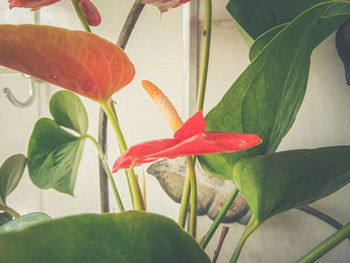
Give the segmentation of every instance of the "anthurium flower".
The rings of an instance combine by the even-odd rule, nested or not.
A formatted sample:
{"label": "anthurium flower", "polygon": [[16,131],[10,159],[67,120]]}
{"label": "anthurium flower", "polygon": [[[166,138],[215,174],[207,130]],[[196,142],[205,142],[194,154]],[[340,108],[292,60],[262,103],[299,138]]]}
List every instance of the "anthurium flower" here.
{"label": "anthurium flower", "polygon": [[124,51],[112,43],[94,34],[81,31],[74,31],[56,27],[40,25],[0,25],[0,65],[28,74],[79,94],[92,99],[98,102],[106,102],[110,97],[114,93],[125,86],[133,79],[135,72],[133,65]]}
{"label": "anthurium flower", "polygon": [[33,11],[39,10],[42,7],[53,4],[62,0],[8,0],[9,6],[11,8],[16,7],[20,7],[31,8],[32,12]]}
{"label": "anthurium flower", "polygon": [[[94,26],[98,26],[101,22],[101,17],[97,9],[92,3],[90,0],[76,0],[80,7],[89,25]],[[50,5],[60,1],[62,0],[8,0],[10,8],[17,7],[31,8],[32,12],[38,10],[42,7]]]}
{"label": "anthurium flower", "polygon": [[93,3],[89,0],[77,0],[78,4],[79,4],[82,11],[89,25],[94,26],[98,26],[101,22],[101,17],[97,9]]}
{"label": "anthurium flower", "polygon": [[190,1],[191,0],[140,0],[141,3],[154,5],[154,6],[158,7],[161,12],[165,12],[169,10],[171,8],[175,8]]}
{"label": "anthurium flower", "polygon": [[205,131],[205,120],[203,116],[203,112],[199,111],[186,122],[185,122],[181,128],[176,131],[173,138],[169,138],[144,142],[130,148],[115,161],[113,168],[113,172],[115,172],[122,168],[128,168],[140,165],[144,163],[152,162],[161,158],[173,158],[181,156],[198,155],[215,153],[230,152],[230,153],[247,149],[259,144],[263,141],[259,136],[251,134],[242,134],[219,132]]}

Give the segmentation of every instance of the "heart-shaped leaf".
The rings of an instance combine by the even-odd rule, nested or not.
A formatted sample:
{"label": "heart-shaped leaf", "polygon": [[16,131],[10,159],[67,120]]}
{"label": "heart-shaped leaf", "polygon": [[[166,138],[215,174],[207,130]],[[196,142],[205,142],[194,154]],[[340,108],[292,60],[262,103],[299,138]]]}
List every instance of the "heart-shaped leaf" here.
{"label": "heart-shaped leaf", "polygon": [[25,156],[21,154],[17,154],[10,157],[4,161],[0,168],[0,205],[2,206],[6,206],[6,197],[15,189],[19,182],[23,174],[27,161]]}
{"label": "heart-shaped leaf", "polygon": [[36,123],[29,142],[28,151],[28,165],[30,177],[35,185],[42,189],[54,188],[58,191],[72,195],[76,179],[78,167],[81,159],[85,139],[74,136],[61,128],[57,123],[50,119],[46,118],[42,118]]}
{"label": "heart-shaped leaf", "polygon": [[[325,11],[320,20],[318,30],[318,36],[315,38],[313,46],[314,48],[316,47],[333,32],[343,23],[350,14],[350,6],[346,4],[338,4],[331,7],[326,10]],[[271,29],[266,32],[257,38],[253,44],[250,49],[249,54],[250,61],[253,61],[255,58],[270,41],[283,29],[284,29],[287,24],[282,24]]]}
{"label": "heart-shaped leaf", "polygon": [[267,155],[244,159],[237,162],[233,169],[233,179],[237,187],[246,199],[256,219],[260,222],[262,222],[273,215],[286,210],[315,201],[328,195],[336,191],[350,181],[350,146],[338,146],[307,150],[296,150],[267,154]]}
{"label": "heart-shaped leaf", "polygon": [[0,234],[0,247],[1,259],[5,262],[12,262],[31,263],[35,261],[57,263],[76,263],[80,262],[89,263],[103,262],[154,263],[181,263],[186,262],[197,263],[210,263],[209,259],[197,242],[193,239],[174,222],[167,218],[153,214],[141,212],[125,212],[120,214],[90,215],[82,215],[55,220],[40,224],[21,231]]}
{"label": "heart-shaped leaf", "polygon": [[50,112],[57,124],[74,130],[80,134],[86,134],[88,126],[88,118],[86,110],[79,97],[73,93],[69,91],[59,91],[52,96],[50,102]]}
{"label": "heart-shaped leaf", "polygon": [[214,176],[226,179],[232,178],[232,167],[239,159],[270,153],[275,151],[283,138],[288,132],[294,121],[305,94],[311,55],[314,39],[318,37],[319,21],[326,8],[337,2],[333,1],[326,3],[320,4],[308,10],[287,25],[263,50],[236,81],[216,107],[210,111],[206,117],[207,129],[214,131],[257,134],[264,140],[262,144],[249,150],[232,154],[223,154],[200,156],[199,159],[203,167]]}
{"label": "heart-shaped leaf", "polygon": [[0,233],[7,232],[9,232],[17,230],[21,230],[33,225],[47,221],[52,219],[47,215],[43,213],[37,212],[36,213],[32,213],[21,216],[15,219],[8,222],[0,227]]}
{"label": "heart-shaped leaf", "polygon": [[0,65],[31,75],[100,102],[104,102],[108,100],[111,95],[129,83],[134,78],[134,67],[123,50],[112,43],[97,36],[91,33],[80,31],[74,31],[50,26],[38,25],[0,25]]}
{"label": "heart-shaped leaf", "polygon": [[248,34],[254,39],[255,39],[268,30],[282,24],[289,22],[301,13],[307,9],[318,3],[325,1],[326,0],[310,0],[306,1],[304,0],[230,0],[227,5],[227,9],[231,15]]}

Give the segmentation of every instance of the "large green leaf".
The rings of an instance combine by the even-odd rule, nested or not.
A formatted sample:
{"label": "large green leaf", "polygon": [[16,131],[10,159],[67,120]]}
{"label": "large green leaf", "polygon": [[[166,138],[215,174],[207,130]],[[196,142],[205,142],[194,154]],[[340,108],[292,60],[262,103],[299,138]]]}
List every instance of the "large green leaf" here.
{"label": "large green leaf", "polygon": [[30,178],[39,188],[44,189],[53,188],[61,192],[73,195],[73,192],[77,174],[77,170],[81,159],[85,139],[74,136],[64,130],[56,123],[52,119],[42,118],[36,124],[30,139],[28,149],[28,165]]}
{"label": "large green leaf", "polygon": [[1,213],[0,214],[0,226],[1,226],[6,223],[10,221],[11,219],[12,221],[12,216],[9,214],[5,212]]}
{"label": "large green leaf", "polygon": [[197,263],[210,263],[209,259],[197,242],[193,239],[174,222],[167,218],[153,214],[141,212],[125,212],[120,214],[90,215],[82,215],[60,219],[37,225],[21,231],[0,234],[0,248],[1,260],[5,262],[13,262],[30,263],[34,262],[67,263],[107,263],[111,262],[126,263]]}
{"label": "large green leaf", "polygon": [[50,111],[56,123],[60,125],[74,130],[80,134],[86,134],[88,126],[88,118],[86,110],[80,99],[77,95],[72,92],[68,91],[59,91],[53,95],[50,101]]}
{"label": "large green leaf", "polygon": [[240,160],[233,168],[233,179],[237,187],[246,199],[256,219],[261,222],[275,214],[301,205],[309,203],[324,197],[336,191],[350,181],[350,146],[337,146],[308,150],[297,150],[274,153]]}
{"label": "large green leaf", "polygon": [[[346,4],[342,4],[340,3],[327,9],[322,16],[319,23],[318,32],[317,31],[318,36],[315,37],[313,47],[316,47],[325,39],[339,27],[347,18],[350,14],[350,5]],[[283,29],[284,29],[287,24],[282,24],[269,30],[257,38],[250,49],[249,54],[250,61],[253,61],[255,58],[270,41]]]}
{"label": "large green leaf", "polygon": [[17,230],[21,230],[33,225],[51,220],[51,218],[47,215],[43,213],[37,212],[36,213],[32,213],[21,216],[4,224],[0,227],[0,233],[7,232],[9,232]]}
{"label": "large green leaf", "polygon": [[307,9],[318,3],[325,1],[325,0],[249,0],[230,0],[227,6],[227,9],[231,15],[248,34],[254,39],[255,39],[268,30],[281,24],[289,22],[301,13]]}
{"label": "large green leaf", "polygon": [[326,8],[336,2],[332,2],[320,4],[308,10],[287,25],[263,50],[241,75],[214,109],[212,109],[206,117],[207,129],[213,131],[217,131],[258,134],[263,139],[263,143],[257,147],[246,151],[230,154],[220,154],[203,156],[199,157],[201,164],[209,173],[220,178],[228,179],[232,178],[232,167],[235,162],[243,158],[266,154],[275,151],[283,138],[288,132],[294,121],[304,97],[307,81],[311,54],[315,37],[317,38],[320,18]]}
{"label": "large green leaf", "polygon": [[2,206],[6,206],[6,197],[15,189],[19,182],[22,177],[27,161],[25,156],[21,154],[17,154],[10,157],[4,161],[0,168],[0,205]]}

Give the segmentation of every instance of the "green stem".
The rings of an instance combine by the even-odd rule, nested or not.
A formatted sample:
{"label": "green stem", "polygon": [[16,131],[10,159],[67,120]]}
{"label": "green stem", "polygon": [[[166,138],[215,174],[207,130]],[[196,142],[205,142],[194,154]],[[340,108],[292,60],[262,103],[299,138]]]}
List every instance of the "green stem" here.
{"label": "green stem", "polygon": [[76,13],[82,25],[87,32],[91,32],[91,30],[87,21],[86,18],[82,12],[81,8],[80,7],[80,6],[76,0],[71,0],[72,3]]}
{"label": "green stem", "polygon": [[190,180],[191,191],[190,195],[191,201],[191,206],[190,225],[190,233],[194,238],[196,234],[196,230],[197,210],[197,186],[196,177],[193,160],[191,156],[186,156],[187,161],[187,165],[189,172],[188,172]]}
{"label": "green stem", "polygon": [[213,223],[207,233],[203,239],[201,243],[201,246],[204,250],[218,227],[220,223],[226,214],[228,210],[232,204],[236,197],[239,192],[237,188],[235,188],[233,192],[229,198],[225,203],[221,210],[215,219]]}
{"label": "green stem", "polygon": [[197,102],[196,111],[203,109],[205,95],[207,79],[209,60],[210,47],[211,35],[212,11],[212,4],[211,0],[205,0],[205,18],[203,36],[203,44],[202,63],[199,82],[199,85],[197,93]]}
{"label": "green stem", "polygon": [[236,263],[240,254],[244,244],[248,238],[260,224],[259,223],[257,220],[256,221],[253,215],[252,215],[249,222],[248,223],[244,232],[240,239],[238,244],[236,248],[230,261],[230,263]]}
{"label": "green stem", "polygon": [[[123,153],[127,150],[127,146],[124,137],[122,133],[118,122],[116,116],[111,108],[108,103],[109,102],[100,102],[101,107],[102,107],[110,121],[113,128],[115,132],[120,149],[121,153]],[[138,184],[134,170],[132,168],[128,169],[127,168],[128,173],[128,177],[130,182],[131,188],[131,192],[133,203],[133,205],[134,209],[138,210],[142,210],[142,206],[141,199],[139,191]]]}
{"label": "green stem", "polygon": [[183,228],[185,227],[185,223],[187,216],[189,200],[190,188],[190,182],[189,169],[187,168],[186,176],[185,179],[184,184],[181,201],[179,216],[178,222],[179,226],[180,226]]}
{"label": "green stem", "polygon": [[349,237],[350,237],[350,222],[343,227],[330,237],[326,240],[324,241],[302,258],[298,261],[296,262],[301,263],[309,263],[314,262],[318,259],[336,246],[340,243],[345,239]]}
{"label": "green stem", "polygon": [[0,206],[0,210],[1,210],[9,214],[14,218],[16,218],[20,217],[20,214],[13,209],[7,206]]}
{"label": "green stem", "polygon": [[86,138],[90,140],[95,146],[98,151],[106,173],[109,180],[111,184],[114,195],[116,199],[116,201],[120,211],[125,211],[123,204],[118,191],[114,180],[112,174],[106,161],[105,155],[103,151],[98,143],[95,139],[95,138],[89,135],[82,135],[81,138]]}

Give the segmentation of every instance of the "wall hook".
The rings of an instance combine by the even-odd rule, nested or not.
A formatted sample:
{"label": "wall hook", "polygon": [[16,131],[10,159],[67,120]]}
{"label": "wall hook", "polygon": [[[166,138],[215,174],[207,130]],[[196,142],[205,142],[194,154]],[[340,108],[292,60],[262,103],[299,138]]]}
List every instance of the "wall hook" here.
{"label": "wall hook", "polygon": [[2,90],[12,104],[18,107],[23,108],[27,107],[31,105],[35,99],[36,95],[36,86],[38,82],[33,78],[27,75],[23,74],[23,75],[29,79],[29,98],[25,101],[23,102],[17,99],[14,95],[9,88],[6,87],[2,89]]}

